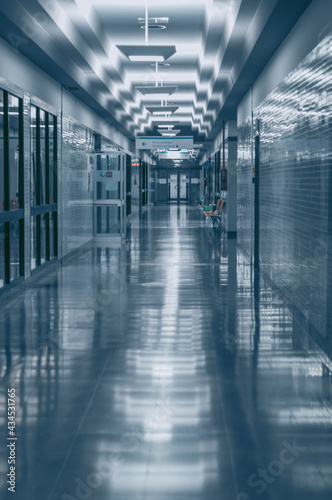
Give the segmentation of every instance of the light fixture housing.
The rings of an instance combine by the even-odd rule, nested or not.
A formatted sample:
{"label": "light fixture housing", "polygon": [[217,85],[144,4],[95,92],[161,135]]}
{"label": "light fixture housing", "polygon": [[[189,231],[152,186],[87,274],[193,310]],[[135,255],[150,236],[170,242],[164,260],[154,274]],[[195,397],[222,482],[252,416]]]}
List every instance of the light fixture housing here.
{"label": "light fixture housing", "polygon": [[153,86],[137,86],[136,89],[137,90],[144,95],[155,95],[153,96],[160,95],[164,95],[168,96],[173,94],[179,88],[176,86],[157,86],[159,87]]}
{"label": "light fixture housing", "polygon": [[156,127],[163,126],[172,126],[177,125],[181,122],[178,120],[172,120],[164,119],[166,120],[161,120],[158,118],[154,118],[156,119],[152,119],[153,126],[158,126]]}
{"label": "light fixture housing", "polygon": [[153,61],[162,62],[166,60],[176,53],[176,47],[173,45],[118,45],[116,46],[129,60],[139,62],[151,62]]}
{"label": "light fixture housing", "polygon": [[146,107],[147,111],[148,111],[154,115],[172,114],[173,113],[180,108],[177,106],[148,106]]}
{"label": "light fixture housing", "polygon": [[181,131],[180,129],[176,129],[166,130],[163,129],[159,130],[160,129],[156,130],[163,136],[169,136],[169,134],[173,134],[171,135],[174,136],[178,135]]}
{"label": "light fixture housing", "polygon": [[[149,24],[148,26],[149,30],[162,30],[166,29],[166,25],[158,24],[156,24],[152,23],[154,24]],[[145,26],[141,26],[141,29],[146,29]]]}
{"label": "light fixture housing", "polygon": [[[167,24],[169,23],[169,17],[148,17],[148,24],[156,24],[160,23]],[[146,18],[144,17],[139,17],[138,20],[140,24],[145,24],[146,22]]]}

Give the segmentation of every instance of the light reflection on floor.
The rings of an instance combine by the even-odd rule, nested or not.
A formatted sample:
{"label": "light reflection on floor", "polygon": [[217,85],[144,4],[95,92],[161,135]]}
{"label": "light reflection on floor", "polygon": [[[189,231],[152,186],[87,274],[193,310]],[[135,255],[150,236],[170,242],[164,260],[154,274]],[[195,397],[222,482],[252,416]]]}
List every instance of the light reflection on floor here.
{"label": "light reflection on floor", "polygon": [[[233,500],[264,499],[303,500],[330,499],[332,494],[332,364],[270,287],[261,280],[252,287],[252,272],[234,240],[227,240],[218,230],[204,227],[200,214],[193,206],[154,207],[131,224],[126,245],[121,248],[107,248],[107,241],[66,264],[62,270],[42,280],[0,311],[0,329],[3,333],[0,356],[1,393],[0,398],[0,424],[6,428],[6,388],[15,387],[17,395],[17,499],[52,500],[58,499],[131,500]],[[6,489],[7,453],[3,445],[0,453],[1,499]]]}

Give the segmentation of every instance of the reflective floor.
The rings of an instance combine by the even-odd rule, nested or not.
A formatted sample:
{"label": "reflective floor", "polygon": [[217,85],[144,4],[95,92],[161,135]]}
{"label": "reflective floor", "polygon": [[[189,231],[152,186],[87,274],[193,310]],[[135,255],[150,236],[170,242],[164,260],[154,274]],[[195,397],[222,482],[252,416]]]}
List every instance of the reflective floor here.
{"label": "reflective floor", "polygon": [[99,240],[91,250],[67,263],[61,270],[40,281],[0,312],[1,348],[1,402],[0,498],[4,498],[7,490],[7,389],[14,388],[16,392],[16,500],[246,500],[250,499],[315,500],[332,499],[332,364],[270,287],[254,278],[235,241],[224,238],[218,229],[206,228],[197,209],[187,206],[153,207],[130,225],[126,245],[121,249],[109,247],[108,240]]}

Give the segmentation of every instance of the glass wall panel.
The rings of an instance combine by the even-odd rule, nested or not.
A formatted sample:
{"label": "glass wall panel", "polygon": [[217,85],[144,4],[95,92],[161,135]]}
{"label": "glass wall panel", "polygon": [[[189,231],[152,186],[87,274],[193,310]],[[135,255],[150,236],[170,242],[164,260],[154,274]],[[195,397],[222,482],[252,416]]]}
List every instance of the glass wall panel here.
{"label": "glass wall panel", "polygon": [[35,269],[37,265],[37,224],[36,217],[31,217],[31,270]]}
{"label": "glass wall panel", "polygon": [[5,265],[4,246],[4,240],[5,242],[4,235],[4,225],[0,223],[0,288],[4,286],[5,276]]}
{"label": "glass wall panel", "polygon": [[20,274],[20,246],[19,225],[19,221],[11,222],[10,229],[10,282],[17,278]]}
{"label": "glass wall panel", "polygon": [[36,132],[37,122],[36,124],[37,109],[35,106],[31,106],[31,163],[31,205],[34,206],[36,205],[36,163],[37,159],[36,144]]}
{"label": "glass wall panel", "polygon": [[49,239],[50,249],[50,259],[52,259],[55,257],[54,246],[54,213],[53,211],[50,215],[49,230],[49,235],[50,241]]}
{"label": "glass wall panel", "polygon": [[40,168],[40,174],[41,178],[40,182],[41,186],[40,201],[40,205],[46,204],[46,144],[45,135],[46,119],[46,115],[45,111],[41,110],[40,111]]}
{"label": "glass wall panel", "polygon": [[54,170],[54,118],[50,113],[49,115],[49,135],[48,133],[49,139],[49,203],[53,203],[55,199],[54,194],[53,184]]}
{"label": "glass wall panel", "polygon": [[19,208],[19,153],[20,155],[19,146],[19,99],[11,94],[8,94],[9,126],[9,183],[10,205],[10,210],[15,210]]}
{"label": "glass wall panel", "polygon": [[120,217],[119,208],[116,206],[106,206],[104,207],[95,207],[97,213],[98,227],[97,234],[118,234],[120,230]]}
{"label": "glass wall panel", "polygon": [[4,120],[4,109],[3,92],[4,91],[0,90],[0,212],[2,212],[4,208],[4,126],[3,128]]}
{"label": "glass wall panel", "polygon": [[40,262],[41,264],[45,263],[46,257],[46,218],[45,214],[40,215],[41,220],[40,237]]}

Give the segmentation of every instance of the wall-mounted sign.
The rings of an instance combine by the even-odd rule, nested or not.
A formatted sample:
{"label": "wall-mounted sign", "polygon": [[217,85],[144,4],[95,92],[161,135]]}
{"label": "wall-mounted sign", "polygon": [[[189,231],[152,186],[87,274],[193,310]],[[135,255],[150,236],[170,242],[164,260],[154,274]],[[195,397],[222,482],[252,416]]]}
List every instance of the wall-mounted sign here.
{"label": "wall-mounted sign", "polygon": [[170,138],[164,137],[140,136],[136,138],[136,149],[142,150],[161,149],[176,148],[193,149],[193,137],[178,137]]}
{"label": "wall-mounted sign", "polygon": [[158,183],[161,184],[166,184],[166,179],[161,179],[163,178],[159,179],[158,178]]}
{"label": "wall-mounted sign", "polygon": [[120,172],[118,171],[100,170],[96,170],[94,171],[95,181],[100,182],[107,181],[111,181],[119,182],[120,180]]}

